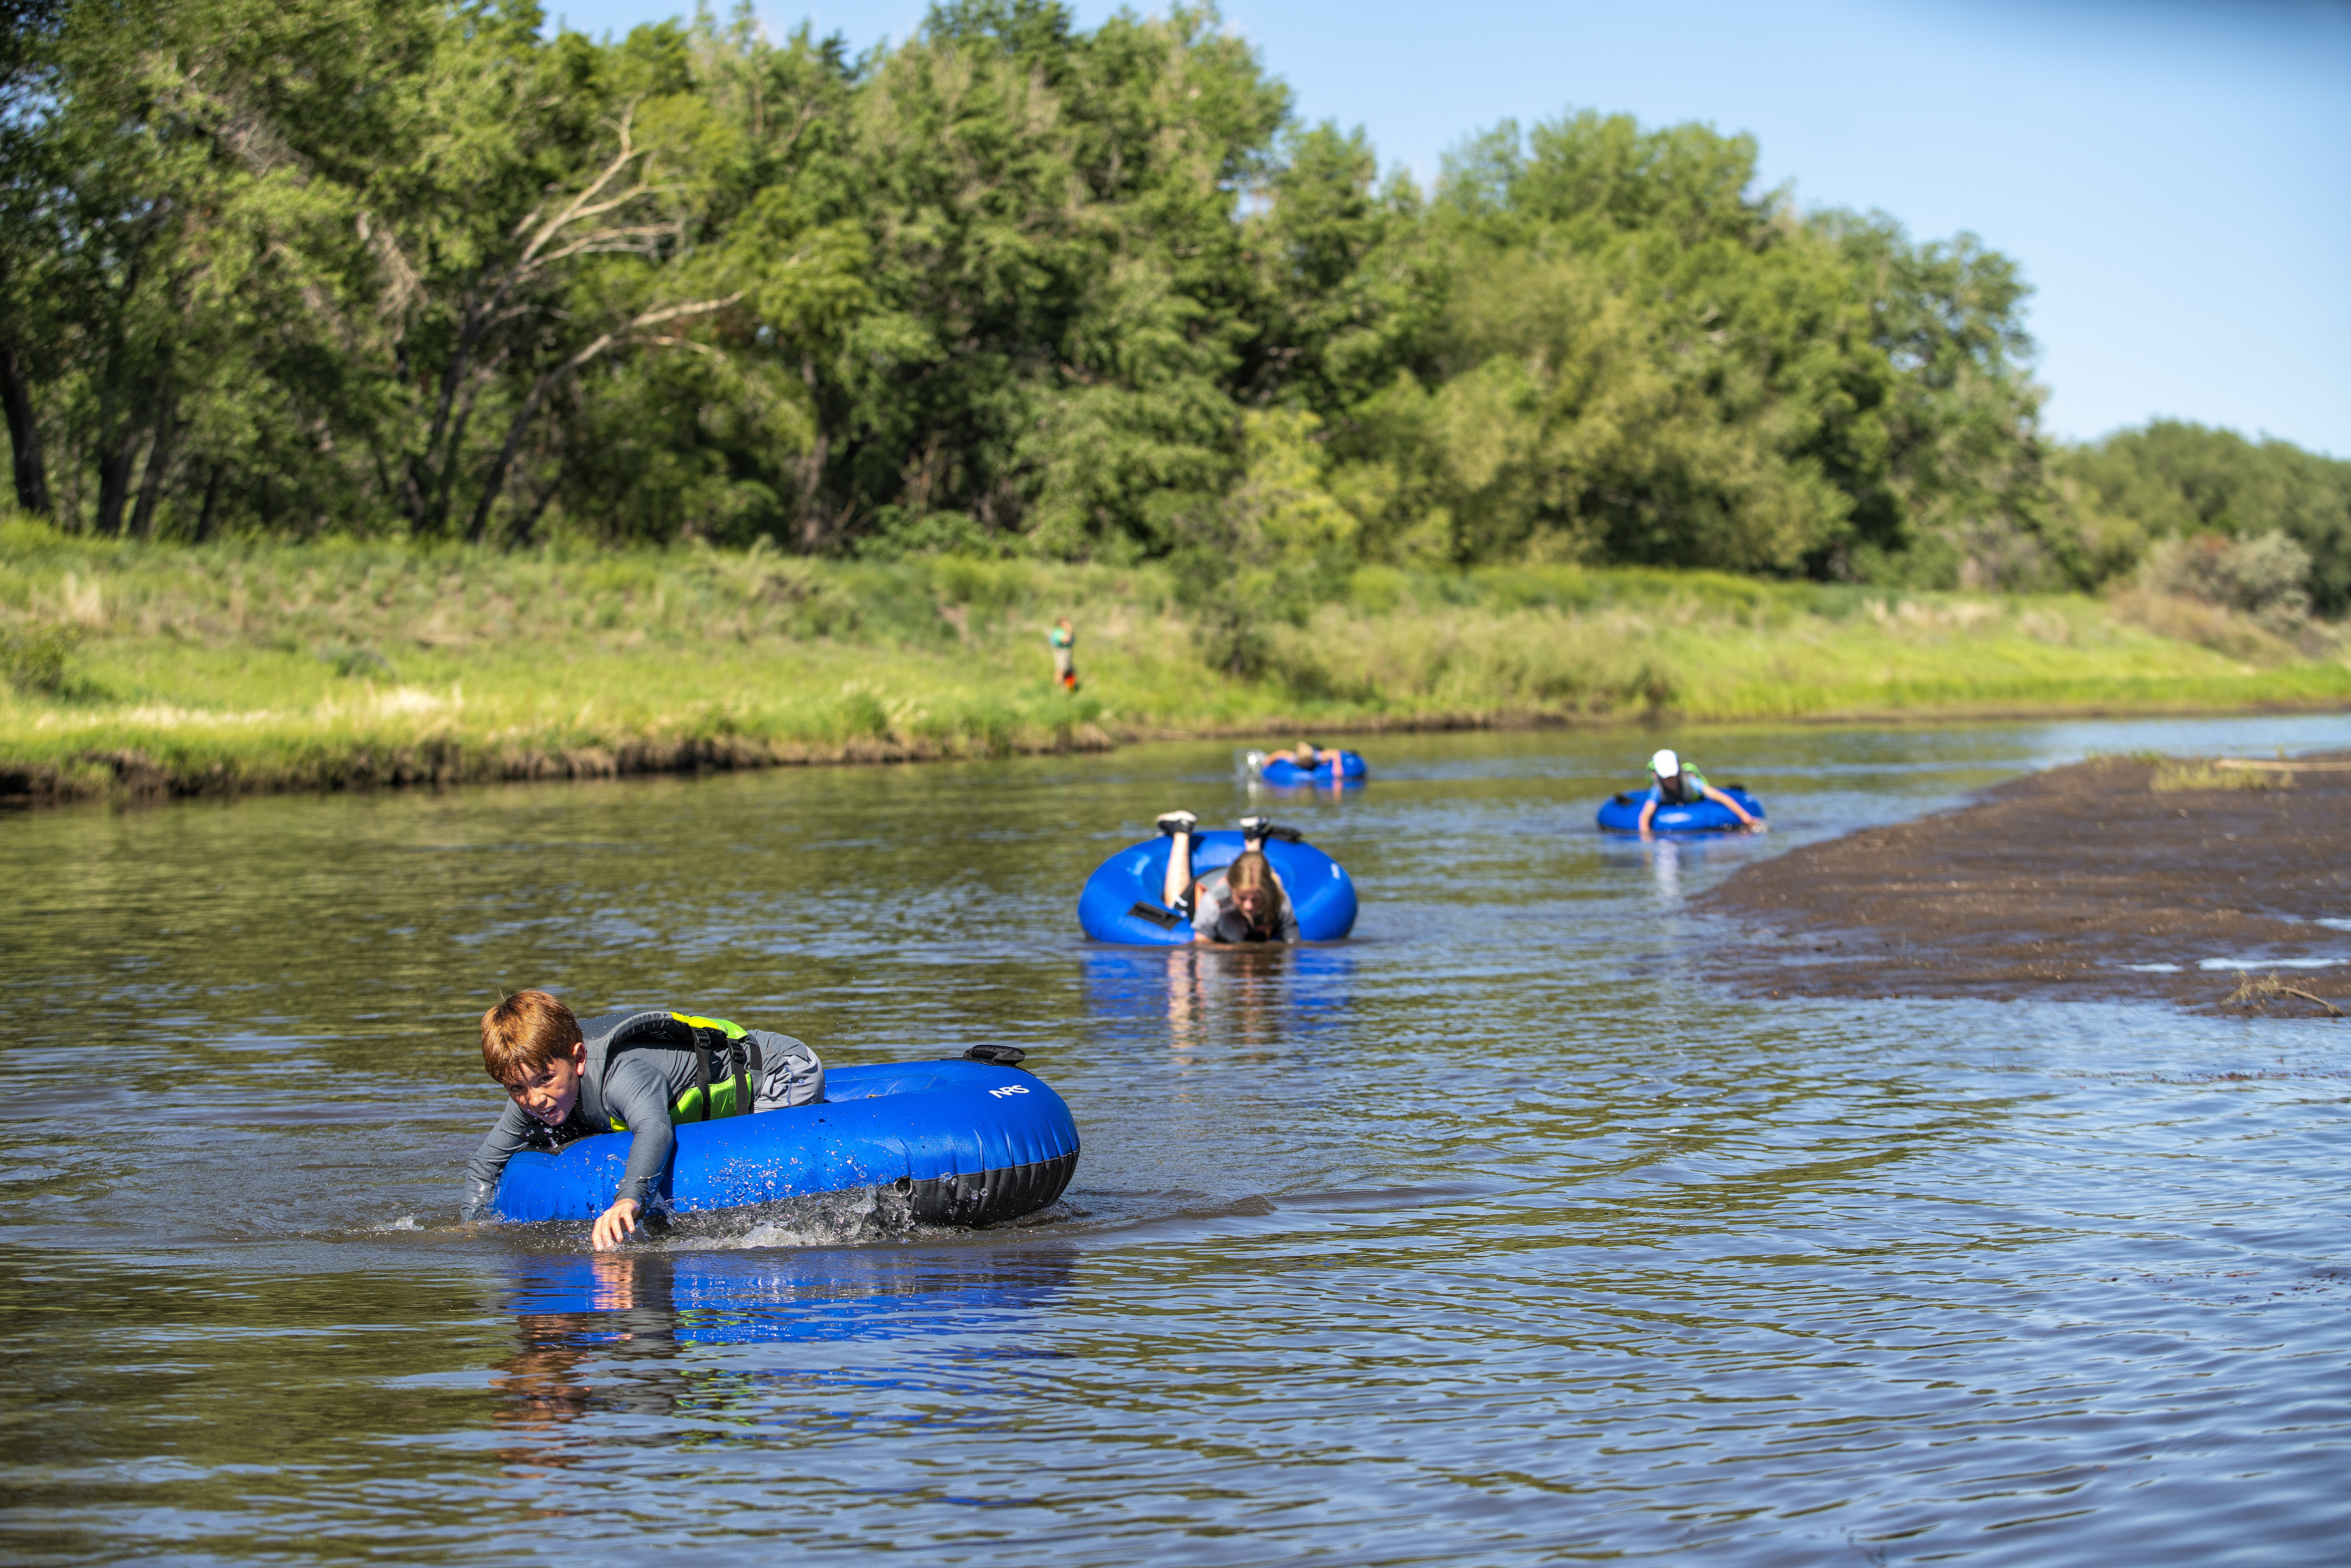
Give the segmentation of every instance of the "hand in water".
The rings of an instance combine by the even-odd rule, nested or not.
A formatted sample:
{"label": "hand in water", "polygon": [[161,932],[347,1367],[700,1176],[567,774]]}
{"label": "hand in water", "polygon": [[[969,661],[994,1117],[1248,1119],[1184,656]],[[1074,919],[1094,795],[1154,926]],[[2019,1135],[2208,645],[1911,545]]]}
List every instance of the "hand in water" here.
{"label": "hand in water", "polygon": [[604,1251],[615,1249],[625,1236],[635,1229],[642,1206],[635,1200],[623,1198],[617,1201],[596,1219],[590,1238],[594,1250]]}

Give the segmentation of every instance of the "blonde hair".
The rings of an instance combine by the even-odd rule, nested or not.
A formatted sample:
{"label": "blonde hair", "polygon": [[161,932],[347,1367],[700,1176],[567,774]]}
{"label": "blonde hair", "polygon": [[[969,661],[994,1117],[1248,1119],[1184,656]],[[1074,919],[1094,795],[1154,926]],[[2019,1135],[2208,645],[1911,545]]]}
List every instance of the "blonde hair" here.
{"label": "blonde hair", "polygon": [[[1226,888],[1235,896],[1233,908],[1248,921],[1252,936],[1268,939],[1278,930],[1277,916],[1283,895],[1269,861],[1260,852],[1247,850],[1226,867]],[[1246,890],[1263,891],[1268,896],[1261,914],[1253,917],[1241,908],[1237,895]]]}

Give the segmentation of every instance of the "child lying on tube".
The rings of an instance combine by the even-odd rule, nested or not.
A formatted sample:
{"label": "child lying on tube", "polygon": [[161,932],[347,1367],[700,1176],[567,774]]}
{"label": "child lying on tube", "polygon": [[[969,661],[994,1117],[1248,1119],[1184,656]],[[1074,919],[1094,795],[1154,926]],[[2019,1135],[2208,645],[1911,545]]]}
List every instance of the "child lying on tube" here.
{"label": "child lying on tube", "polygon": [[517,991],[485,1013],[480,1023],[485,1071],[505,1087],[511,1101],[468,1163],[464,1219],[489,1217],[501,1176],[513,1155],[525,1148],[554,1151],[581,1137],[609,1131],[631,1131],[634,1134],[619,1187],[590,1232],[595,1249],[609,1250],[633,1230],[655,1199],[654,1188],[675,1150],[674,1123],[822,1102],[825,1070],[816,1051],[791,1037],[663,1009],[634,1009],[579,1021],[564,1003],[541,989]]}

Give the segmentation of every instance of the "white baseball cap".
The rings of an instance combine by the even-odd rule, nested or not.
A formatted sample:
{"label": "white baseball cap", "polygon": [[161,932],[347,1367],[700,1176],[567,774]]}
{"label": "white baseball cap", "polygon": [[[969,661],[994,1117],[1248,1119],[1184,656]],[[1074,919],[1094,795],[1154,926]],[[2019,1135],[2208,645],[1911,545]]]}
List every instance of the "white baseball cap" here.
{"label": "white baseball cap", "polygon": [[1680,763],[1677,755],[1672,749],[1659,749],[1652,758],[1650,766],[1652,772],[1660,777],[1677,777],[1680,771]]}

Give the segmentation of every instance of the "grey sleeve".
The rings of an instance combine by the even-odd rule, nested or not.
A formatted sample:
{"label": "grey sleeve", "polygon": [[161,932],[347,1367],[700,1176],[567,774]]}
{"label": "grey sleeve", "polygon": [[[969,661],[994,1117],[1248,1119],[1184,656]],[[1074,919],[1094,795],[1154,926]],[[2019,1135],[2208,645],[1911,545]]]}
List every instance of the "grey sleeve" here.
{"label": "grey sleeve", "polygon": [[1220,871],[1210,873],[1204,879],[1207,885],[1198,888],[1195,907],[1191,913],[1191,925],[1196,935],[1213,940],[1217,939],[1219,923],[1228,907],[1224,873]]}
{"label": "grey sleeve", "polygon": [[671,1117],[671,1100],[667,1080],[641,1057],[622,1055],[613,1063],[604,1083],[604,1102],[608,1110],[620,1118],[633,1135],[623,1175],[613,1201],[630,1197],[647,1208],[653,1205],[653,1186],[671,1159],[675,1141]]}
{"label": "grey sleeve", "polygon": [[531,1120],[520,1108],[509,1103],[467,1162],[465,1194],[460,1218],[467,1221],[492,1216],[489,1208],[504,1169],[514,1154],[528,1146]]}

